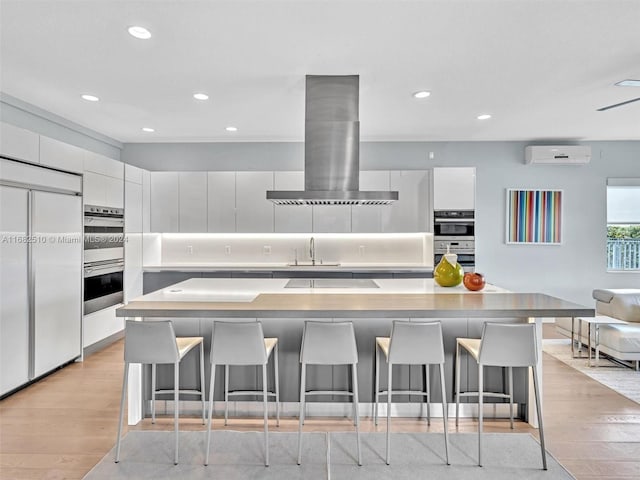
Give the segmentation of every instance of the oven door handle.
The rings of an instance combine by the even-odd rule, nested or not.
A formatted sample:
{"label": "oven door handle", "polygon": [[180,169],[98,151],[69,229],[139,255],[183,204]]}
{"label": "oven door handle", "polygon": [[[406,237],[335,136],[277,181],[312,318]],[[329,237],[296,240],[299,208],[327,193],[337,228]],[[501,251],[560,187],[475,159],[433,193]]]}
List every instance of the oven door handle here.
{"label": "oven door handle", "polygon": [[86,216],[84,220],[85,220],[85,225],[97,226],[108,227],[124,227],[124,219],[120,218],[93,217]]}
{"label": "oven door handle", "polygon": [[124,268],[124,264],[120,263],[115,265],[113,264],[101,266],[89,266],[84,268],[84,277],[91,277],[106,274],[119,272],[123,272]]}
{"label": "oven door handle", "polygon": [[476,220],[472,219],[451,219],[439,218],[435,218],[433,223],[454,223],[467,225],[468,224],[474,224]]}

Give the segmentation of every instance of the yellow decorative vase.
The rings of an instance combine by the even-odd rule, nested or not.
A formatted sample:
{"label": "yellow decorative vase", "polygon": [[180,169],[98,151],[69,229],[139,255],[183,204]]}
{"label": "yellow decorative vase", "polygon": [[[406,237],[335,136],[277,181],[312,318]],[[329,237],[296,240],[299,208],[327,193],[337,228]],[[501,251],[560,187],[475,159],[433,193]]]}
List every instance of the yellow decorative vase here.
{"label": "yellow decorative vase", "polygon": [[448,253],[444,255],[439,263],[434,270],[434,279],[437,284],[443,287],[453,287],[458,285],[462,282],[464,275],[463,267],[457,263],[457,254]]}

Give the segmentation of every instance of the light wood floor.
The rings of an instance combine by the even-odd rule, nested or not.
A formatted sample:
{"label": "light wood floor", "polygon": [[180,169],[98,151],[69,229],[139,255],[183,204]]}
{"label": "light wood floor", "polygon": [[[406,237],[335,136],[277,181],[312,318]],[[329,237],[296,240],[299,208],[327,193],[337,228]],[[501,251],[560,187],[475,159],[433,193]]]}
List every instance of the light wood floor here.
{"label": "light wood floor", "polygon": [[[119,342],[89,357],[82,363],[75,363],[0,402],[0,479],[81,479],[113,446],[115,442],[123,364],[123,344]],[[580,480],[597,479],[606,480],[640,478],[640,406],[551,357],[544,355],[544,372],[545,433],[548,450]],[[309,419],[304,430],[343,430],[352,428],[346,419]],[[410,419],[393,419],[393,431],[425,431],[425,421]],[[232,429],[262,429],[261,420],[232,420]],[[163,418],[154,427],[147,419],[133,429],[172,429],[172,420]],[[487,421],[487,431],[510,432],[508,421]],[[199,419],[181,419],[181,429],[203,429]],[[280,431],[294,431],[298,428],[295,418],[281,421]],[[363,431],[384,431],[384,421],[376,429],[370,419],[362,419]],[[464,420],[458,431],[475,431],[476,425],[473,420]],[[515,432],[537,432],[520,421],[516,427]],[[429,431],[442,431],[442,423],[434,420]],[[545,336],[553,335],[552,330],[545,330]]]}

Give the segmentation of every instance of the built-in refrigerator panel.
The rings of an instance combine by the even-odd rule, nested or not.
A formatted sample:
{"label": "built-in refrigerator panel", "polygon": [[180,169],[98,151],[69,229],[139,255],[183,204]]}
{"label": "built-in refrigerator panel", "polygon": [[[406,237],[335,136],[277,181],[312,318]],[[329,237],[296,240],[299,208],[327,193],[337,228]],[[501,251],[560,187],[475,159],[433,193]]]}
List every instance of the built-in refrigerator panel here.
{"label": "built-in refrigerator panel", "polygon": [[29,381],[29,308],[28,285],[28,190],[0,185],[0,396]]}
{"label": "built-in refrigerator panel", "polygon": [[33,244],[32,243],[34,328],[33,333],[34,350],[33,355],[34,377],[41,375],[81,355],[81,334],[82,302],[81,293],[82,271],[82,198],[77,196],[38,191],[33,191],[31,209]]}

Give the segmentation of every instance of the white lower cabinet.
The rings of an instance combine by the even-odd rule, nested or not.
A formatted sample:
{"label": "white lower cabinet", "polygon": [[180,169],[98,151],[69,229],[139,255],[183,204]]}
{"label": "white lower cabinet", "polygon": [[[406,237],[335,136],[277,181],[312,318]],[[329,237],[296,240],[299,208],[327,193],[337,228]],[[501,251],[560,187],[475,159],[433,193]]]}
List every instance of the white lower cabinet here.
{"label": "white lower cabinet", "polygon": [[116,317],[115,310],[123,305],[119,304],[87,315],[83,316],[83,348],[89,347],[95,343],[123,330],[124,328],[124,317]]}

